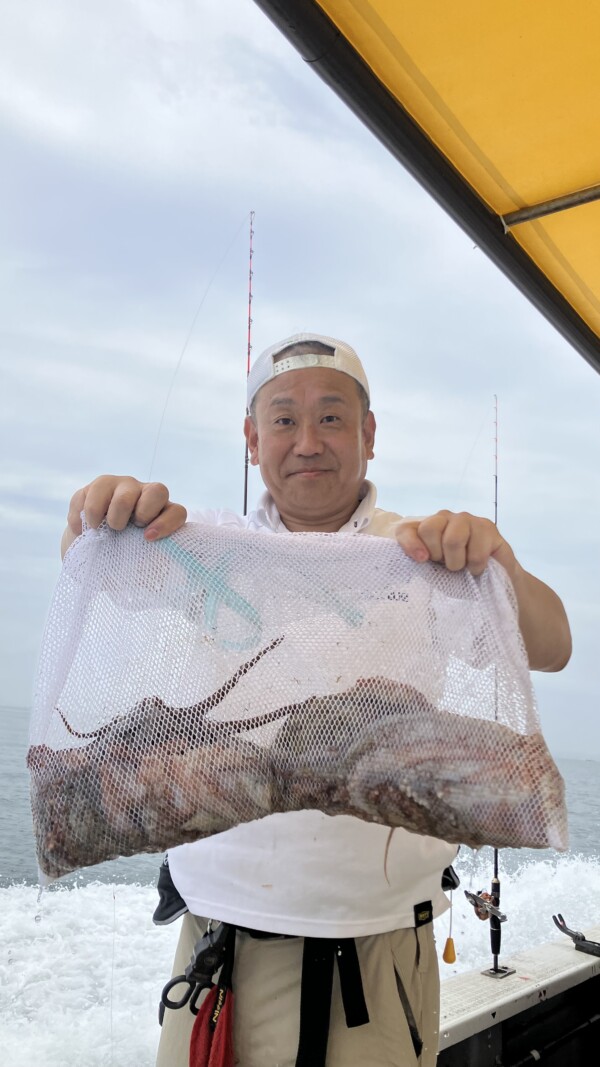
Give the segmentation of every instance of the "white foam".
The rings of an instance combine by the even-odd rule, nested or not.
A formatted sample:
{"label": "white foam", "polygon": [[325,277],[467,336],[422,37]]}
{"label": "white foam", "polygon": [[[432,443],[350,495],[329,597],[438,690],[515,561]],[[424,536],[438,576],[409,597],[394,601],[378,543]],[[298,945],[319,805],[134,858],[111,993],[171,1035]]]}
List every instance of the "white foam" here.
{"label": "white foam", "polygon": [[28,1067],[36,1061],[47,1067],[145,1067],[153,1064],[159,1033],[157,1011],[161,988],[170,975],[179,924],[164,928],[153,927],[151,916],[158,899],[154,887],[94,884],[79,888],[45,891],[38,906],[36,887],[22,886],[0,889],[2,913],[2,986],[5,999],[0,1021],[0,1043],[5,1067]]}
{"label": "white foam", "polygon": [[[161,990],[170,973],[180,923],[157,929],[150,919],[158,898],[154,886],[93,884],[72,888],[55,887],[43,894],[39,905],[35,886],[17,886],[1,889],[0,980],[2,1007],[0,1018],[0,1045],[4,1067],[29,1067],[35,1062],[52,1067],[153,1067],[159,1033],[157,1010]],[[503,927],[502,960],[527,946],[562,937],[552,923],[551,914],[561,911],[571,926],[580,929],[600,922],[600,861],[573,855],[525,862],[514,874],[502,876],[502,907],[510,917]],[[490,966],[489,924],[478,921],[461,890],[489,887],[489,856],[460,856],[461,888],[454,893],[453,933],[458,959],[452,967],[440,962],[442,979],[466,970]],[[440,956],[449,927],[449,912],[435,923]]]}

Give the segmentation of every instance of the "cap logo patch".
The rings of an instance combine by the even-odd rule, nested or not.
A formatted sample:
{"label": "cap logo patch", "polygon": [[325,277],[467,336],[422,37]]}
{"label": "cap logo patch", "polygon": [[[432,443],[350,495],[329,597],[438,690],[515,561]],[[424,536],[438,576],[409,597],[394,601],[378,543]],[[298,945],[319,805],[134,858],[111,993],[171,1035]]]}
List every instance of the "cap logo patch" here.
{"label": "cap logo patch", "polygon": [[311,367],[333,367],[335,370],[335,358],[333,355],[310,353],[306,353],[282,358],[273,362],[273,375],[276,375],[297,369],[305,369]]}

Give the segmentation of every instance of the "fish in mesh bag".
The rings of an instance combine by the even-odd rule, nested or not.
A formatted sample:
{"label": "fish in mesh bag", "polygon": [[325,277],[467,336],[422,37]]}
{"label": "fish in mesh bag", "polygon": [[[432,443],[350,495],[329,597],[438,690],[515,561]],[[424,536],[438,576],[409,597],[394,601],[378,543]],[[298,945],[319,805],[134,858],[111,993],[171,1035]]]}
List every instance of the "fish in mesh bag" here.
{"label": "fish in mesh bag", "polygon": [[275,813],[317,809],[331,816],[342,814],[471,846],[567,848],[563,782],[543,739],[520,632],[513,590],[503,568],[492,560],[481,577],[449,572],[437,563],[415,564],[389,539],[341,534],[284,534],[273,536],[230,527],[189,523],[169,539],[149,544],[140,530],[87,529],[68,551],[51,606],[40,655],[28,754],[38,865],[49,879],[119,855],[161,851]]}

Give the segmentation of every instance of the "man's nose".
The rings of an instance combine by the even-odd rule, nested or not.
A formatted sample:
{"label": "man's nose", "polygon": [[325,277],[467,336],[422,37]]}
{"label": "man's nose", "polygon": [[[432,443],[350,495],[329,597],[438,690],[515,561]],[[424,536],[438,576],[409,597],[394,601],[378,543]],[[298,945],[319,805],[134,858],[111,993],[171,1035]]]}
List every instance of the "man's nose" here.
{"label": "man's nose", "polygon": [[311,456],[323,453],[323,444],[319,430],[319,426],[311,423],[303,423],[298,426],[294,446],[294,454],[301,456]]}

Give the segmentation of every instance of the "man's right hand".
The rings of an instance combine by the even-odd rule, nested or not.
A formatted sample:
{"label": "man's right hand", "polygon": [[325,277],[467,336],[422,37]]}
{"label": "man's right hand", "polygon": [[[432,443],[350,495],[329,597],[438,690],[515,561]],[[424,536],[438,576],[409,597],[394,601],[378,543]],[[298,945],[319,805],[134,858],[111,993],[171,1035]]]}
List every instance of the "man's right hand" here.
{"label": "man's right hand", "polygon": [[102,475],[84,487],[76,491],[70,501],[67,526],[61,542],[61,553],[63,557],[70,545],[82,532],[81,512],[85,514],[86,524],[96,529],[105,518],[111,529],[123,530],[130,521],[141,527],[145,527],[144,537],[148,540],[155,540],[171,535],[185,523],[187,515],[186,508],[170,501],[168,488],[160,483],[143,483],[132,477],[122,476]]}

